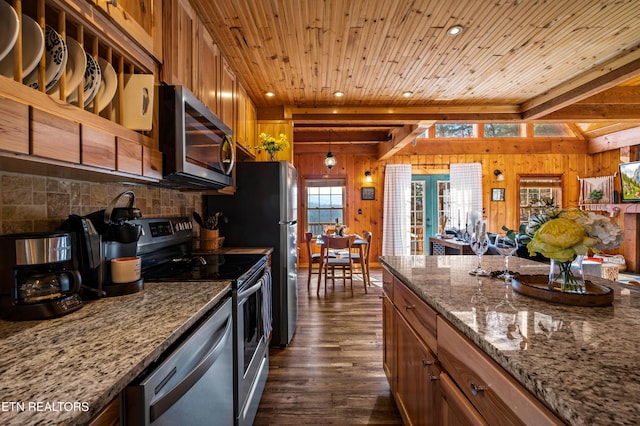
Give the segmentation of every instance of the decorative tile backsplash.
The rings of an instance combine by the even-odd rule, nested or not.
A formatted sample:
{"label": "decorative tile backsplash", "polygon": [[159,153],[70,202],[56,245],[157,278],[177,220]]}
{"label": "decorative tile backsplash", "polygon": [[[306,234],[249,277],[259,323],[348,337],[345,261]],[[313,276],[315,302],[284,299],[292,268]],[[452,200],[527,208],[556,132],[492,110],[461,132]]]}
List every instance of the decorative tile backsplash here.
{"label": "decorative tile backsplash", "polygon": [[[57,230],[70,214],[85,215],[94,211],[103,209],[119,194],[124,191],[132,191],[135,195],[135,207],[140,208],[143,217],[162,216],[191,216],[194,210],[200,211],[202,203],[201,193],[184,192],[151,186],[115,183],[97,183],[31,175],[0,172],[0,234],[27,232],[49,232]],[[121,203],[126,203],[126,198]]]}

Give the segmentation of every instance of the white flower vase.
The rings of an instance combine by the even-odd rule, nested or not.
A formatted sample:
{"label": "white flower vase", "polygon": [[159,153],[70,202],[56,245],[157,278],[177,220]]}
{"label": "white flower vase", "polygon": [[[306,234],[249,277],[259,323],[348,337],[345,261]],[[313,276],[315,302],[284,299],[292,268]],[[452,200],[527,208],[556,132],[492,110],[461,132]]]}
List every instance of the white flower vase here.
{"label": "white flower vase", "polygon": [[562,262],[551,259],[551,262],[549,276],[549,288],[551,289],[559,286],[561,291],[575,293],[586,293],[585,281],[582,263],[583,265],[584,255],[578,255],[571,261]]}

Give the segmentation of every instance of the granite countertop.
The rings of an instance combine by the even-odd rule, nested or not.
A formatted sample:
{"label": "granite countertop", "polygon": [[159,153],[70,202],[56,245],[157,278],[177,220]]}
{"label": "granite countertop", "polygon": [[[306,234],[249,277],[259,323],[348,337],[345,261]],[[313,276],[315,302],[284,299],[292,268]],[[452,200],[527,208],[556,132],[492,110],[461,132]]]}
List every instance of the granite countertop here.
{"label": "granite countertop", "polygon": [[0,321],[0,425],[19,425],[32,424],[45,425],[86,423],[114,398],[137,376],[202,316],[230,293],[230,282],[197,282],[193,283],[145,283],[145,289],[138,293],[86,302],[80,310],[56,319],[20,322]]}
{"label": "granite countertop", "polygon": [[[577,425],[608,425],[637,424],[640,418],[640,291],[636,288],[587,275],[592,282],[609,286],[615,293],[613,305],[606,307],[578,307],[549,303],[516,293],[503,280],[487,277],[475,277],[467,273],[477,265],[477,256],[383,256],[379,260],[419,296],[458,329],[566,422]],[[509,269],[525,274],[548,274],[549,266],[524,259],[511,258]],[[502,256],[484,256],[483,267],[489,270],[503,269]]]}

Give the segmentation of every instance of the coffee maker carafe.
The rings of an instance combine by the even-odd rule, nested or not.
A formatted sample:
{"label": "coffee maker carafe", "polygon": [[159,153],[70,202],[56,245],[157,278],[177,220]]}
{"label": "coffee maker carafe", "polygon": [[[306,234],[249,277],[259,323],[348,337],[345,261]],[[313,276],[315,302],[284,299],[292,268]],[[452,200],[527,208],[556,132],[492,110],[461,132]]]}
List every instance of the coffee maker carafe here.
{"label": "coffee maker carafe", "polygon": [[0,235],[0,246],[2,254],[0,258],[0,316],[9,320],[36,320],[52,318],[67,314],[82,307],[82,301],[79,295],[81,276],[75,268],[72,252],[72,234],[68,232],[57,233],[30,233]]}

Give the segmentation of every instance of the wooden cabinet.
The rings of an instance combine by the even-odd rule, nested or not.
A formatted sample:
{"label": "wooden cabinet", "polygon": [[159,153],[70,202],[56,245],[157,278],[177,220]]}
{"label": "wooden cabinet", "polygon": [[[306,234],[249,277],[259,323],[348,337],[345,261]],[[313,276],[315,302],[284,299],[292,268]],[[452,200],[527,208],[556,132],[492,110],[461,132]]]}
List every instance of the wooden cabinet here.
{"label": "wooden cabinet", "polygon": [[162,0],[93,0],[94,4],[104,12],[123,30],[145,50],[159,60],[162,60]]}
{"label": "wooden cabinet", "polygon": [[437,363],[437,358],[416,333],[400,311],[396,311],[395,327],[397,352],[396,363],[396,386],[395,399],[405,424],[420,425],[436,425],[438,418],[437,405],[439,398],[439,388],[438,381],[440,372]]}
{"label": "wooden cabinet", "polygon": [[197,76],[196,84],[197,88],[195,94],[215,115],[219,115],[220,108],[219,101],[221,65],[220,62],[220,53],[218,47],[211,36],[199,20],[198,24],[199,30],[198,29],[197,51],[198,51],[196,72]]}
{"label": "wooden cabinet", "polygon": [[162,153],[156,149],[144,146],[143,149],[143,176],[151,178],[160,179],[162,178],[162,162],[163,160]]}
{"label": "wooden cabinet", "polygon": [[80,163],[80,126],[78,122],[71,121],[38,109],[34,108],[32,112],[31,129],[31,154],[36,156],[78,164]]}
{"label": "wooden cabinet", "polygon": [[94,128],[89,126],[83,125],[81,128],[81,143],[82,149],[81,160],[82,164],[92,166],[105,168],[111,170],[116,170],[116,139],[114,135]]}
{"label": "wooden cabinet", "polygon": [[439,350],[438,357],[443,367],[464,394],[487,422],[493,425],[515,425],[519,424],[552,425],[563,424],[551,412],[534,398],[518,383],[491,359],[443,319],[439,317],[437,329],[438,346]]}
{"label": "wooden cabinet", "polygon": [[120,419],[120,412],[121,406],[120,397],[116,397],[99,413],[88,423],[88,426],[115,426],[121,424]]}
{"label": "wooden cabinet", "polygon": [[251,151],[253,153],[253,149],[256,145],[257,139],[256,125],[257,115],[257,110],[255,105],[251,99],[247,95],[245,107],[246,113],[246,145]]}
{"label": "wooden cabinet", "polygon": [[[555,425],[563,424],[555,415],[501,367],[428,305],[414,292],[389,271],[385,269],[383,273],[383,364],[396,402],[406,424],[477,425],[516,425],[520,424]],[[391,319],[391,310],[396,314]]]}
{"label": "wooden cabinet", "polygon": [[163,52],[164,62],[162,70],[162,80],[171,85],[185,85],[192,93],[197,94],[195,82],[197,71],[194,65],[198,52],[194,46],[197,39],[198,18],[195,11],[188,0],[163,1],[163,12],[165,27],[163,34]]}
{"label": "wooden cabinet", "polygon": [[236,90],[236,110],[234,132],[236,143],[246,148],[248,148],[246,136],[246,115],[247,93],[241,83],[237,81]]}
{"label": "wooden cabinet", "polygon": [[440,403],[439,407],[440,411],[439,424],[443,426],[483,426],[487,424],[479,413],[473,406],[463,393],[461,392],[453,381],[445,372],[441,372],[440,377]]}
{"label": "wooden cabinet", "polygon": [[123,138],[117,138],[117,161],[116,163],[118,171],[139,175],[143,175],[142,147],[139,143]]}
{"label": "wooden cabinet", "polygon": [[29,132],[24,130],[29,128],[29,107],[24,104],[0,97],[0,115],[2,119],[0,122],[0,150],[5,150],[17,153],[25,154],[29,154]]}
{"label": "wooden cabinet", "polygon": [[383,270],[383,287],[382,310],[383,332],[383,368],[389,382],[392,393],[396,392],[396,372],[395,355],[396,351],[395,336],[395,311],[393,303],[393,276],[387,270]]}
{"label": "wooden cabinet", "polygon": [[236,74],[227,61],[222,55],[221,58],[221,69],[220,92],[221,101],[220,102],[220,111],[219,118],[228,126],[232,129],[234,129],[235,108],[236,96]]}

